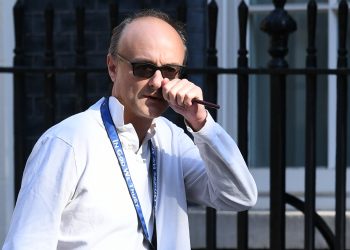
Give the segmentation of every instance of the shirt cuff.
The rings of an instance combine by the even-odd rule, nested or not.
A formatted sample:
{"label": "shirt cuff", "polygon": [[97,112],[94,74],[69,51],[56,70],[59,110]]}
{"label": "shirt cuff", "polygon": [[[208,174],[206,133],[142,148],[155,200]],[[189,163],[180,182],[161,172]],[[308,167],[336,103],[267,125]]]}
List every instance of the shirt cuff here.
{"label": "shirt cuff", "polygon": [[216,136],[215,130],[216,131],[215,126],[216,128],[217,124],[212,117],[208,111],[206,109],[207,114],[206,121],[204,125],[200,130],[195,132],[189,125],[185,119],[185,124],[188,131],[194,136],[195,140],[195,141],[199,142],[201,141],[200,138],[201,138],[205,141],[210,138],[212,138]]}

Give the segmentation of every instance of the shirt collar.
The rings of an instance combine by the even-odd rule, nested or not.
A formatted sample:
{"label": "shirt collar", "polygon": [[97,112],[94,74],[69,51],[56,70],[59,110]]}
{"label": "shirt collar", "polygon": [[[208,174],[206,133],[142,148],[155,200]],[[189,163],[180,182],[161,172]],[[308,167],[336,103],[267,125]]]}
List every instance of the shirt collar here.
{"label": "shirt collar", "polygon": [[[128,139],[131,144],[136,145],[137,145],[137,150],[139,143],[138,138],[135,130],[132,124],[125,124],[124,119],[124,106],[120,103],[118,99],[113,96],[110,96],[108,102],[109,100],[109,107],[112,119],[114,124],[117,129],[117,130],[121,137],[125,137],[121,134],[126,133],[130,133]],[[147,133],[142,144],[146,143],[150,139],[155,135],[156,131],[156,124],[154,120],[153,121],[150,128]]]}
{"label": "shirt collar", "polygon": [[119,100],[112,96],[110,96],[109,99],[109,107],[113,122],[114,122],[114,124],[117,128],[125,125],[124,122],[124,107],[119,101]]}

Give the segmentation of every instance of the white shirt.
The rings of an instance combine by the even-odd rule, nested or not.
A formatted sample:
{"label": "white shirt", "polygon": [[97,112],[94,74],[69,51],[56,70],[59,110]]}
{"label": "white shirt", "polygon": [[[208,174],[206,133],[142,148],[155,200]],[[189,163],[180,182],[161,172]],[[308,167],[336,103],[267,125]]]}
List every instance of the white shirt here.
{"label": "white shirt", "polygon": [[[147,244],[144,244],[142,230],[139,225],[136,213],[111,144],[104,128],[100,113],[101,100],[88,110],[73,116],[52,127],[40,137],[27,161],[20,190],[9,231],[2,250],[23,249],[43,250],[58,249],[99,249],[103,250],[116,249],[147,249]],[[141,147],[132,124],[123,124],[123,106],[114,98],[110,98],[109,102],[112,118],[117,128],[126,156],[131,173],[149,229],[152,233],[151,218],[151,201],[152,191],[149,180],[148,167],[150,154],[146,141],[151,138],[157,152],[158,180],[158,191],[156,212],[157,242],[159,250],[177,249],[182,250],[190,249],[190,242],[187,209],[187,200],[219,209],[232,210],[247,210],[256,203],[257,195],[256,185],[236,145],[230,136],[208,115],[205,126],[198,132],[193,132],[194,142],[178,127],[163,117],[156,118]]]}

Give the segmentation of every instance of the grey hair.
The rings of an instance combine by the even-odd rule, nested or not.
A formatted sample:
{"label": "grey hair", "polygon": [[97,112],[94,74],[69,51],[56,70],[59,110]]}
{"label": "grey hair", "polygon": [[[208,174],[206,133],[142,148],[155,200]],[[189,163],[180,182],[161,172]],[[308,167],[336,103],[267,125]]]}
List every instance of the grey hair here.
{"label": "grey hair", "polygon": [[183,23],[176,21],[175,21],[167,14],[161,11],[152,9],[145,9],[147,10],[142,10],[133,14],[132,16],[128,17],[122,21],[119,25],[114,28],[113,29],[110,41],[110,45],[108,51],[108,53],[112,55],[112,56],[116,56],[118,49],[119,42],[123,31],[128,24],[139,18],[148,17],[153,17],[162,20],[167,23],[175,29],[180,37],[182,41],[185,48],[185,61],[187,57],[187,53],[186,42],[187,44],[186,33],[185,28]]}

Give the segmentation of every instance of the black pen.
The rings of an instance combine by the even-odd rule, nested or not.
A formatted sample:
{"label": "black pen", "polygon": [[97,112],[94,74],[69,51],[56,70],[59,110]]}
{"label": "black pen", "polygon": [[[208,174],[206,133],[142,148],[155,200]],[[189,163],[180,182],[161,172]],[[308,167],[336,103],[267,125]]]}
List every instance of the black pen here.
{"label": "black pen", "polygon": [[209,108],[218,109],[220,109],[220,105],[209,102],[202,100],[197,99],[193,99],[192,102],[193,102],[204,105],[205,106]]}

